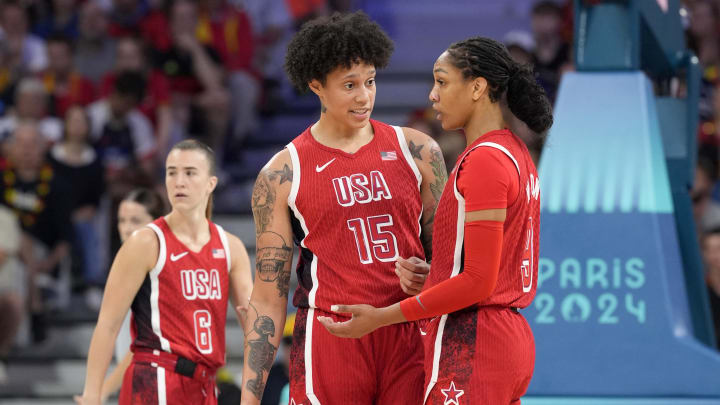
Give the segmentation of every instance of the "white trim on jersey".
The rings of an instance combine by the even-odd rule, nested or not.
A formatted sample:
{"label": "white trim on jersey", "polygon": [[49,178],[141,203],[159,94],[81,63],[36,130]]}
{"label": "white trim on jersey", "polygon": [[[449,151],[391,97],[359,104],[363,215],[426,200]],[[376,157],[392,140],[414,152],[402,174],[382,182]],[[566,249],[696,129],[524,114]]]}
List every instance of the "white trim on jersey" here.
{"label": "white trim on jersey", "polygon": [[[315,301],[318,287],[317,266],[317,256],[313,253],[311,265],[311,275],[313,286],[309,294],[309,307],[306,328],[306,335],[304,353],[305,360],[306,396],[312,405],[320,405],[318,398],[314,395],[312,373],[312,335],[314,315]],[[300,223],[304,233],[304,237],[300,244],[302,247],[307,248],[304,242],[309,233],[305,220],[296,205],[296,200],[300,185],[301,177],[301,173],[299,156],[294,144],[290,143],[286,146],[290,154],[293,172],[291,190],[288,197],[288,205]]]}
{"label": "white trim on jersey", "polygon": [[157,234],[159,245],[159,249],[158,260],[154,268],[150,271],[149,275],[151,284],[151,293],[150,297],[151,311],[151,322],[153,331],[157,336],[160,342],[162,349],[167,352],[171,352],[169,341],[163,337],[160,324],[159,295],[159,276],[162,271],[166,261],[166,257],[167,253],[165,237],[161,229],[156,225],[152,223],[147,225]]}
{"label": "white trim on jersey", "polygon": [[412,156],[407,143],[407,139],[405,138],[404,133],[401,127],[397,126],[392,126],[396,133],[398,142],[403,154],[403,156],[415,175],[419,190],[422,182],[422,176]]}
{"label": "white trim on jersey", "polygon": [[157,380],[158,388],[157,386],[158,394],[158,405],[167,405],[166,391],[165,370],[163,367],[157,367]]}
{"label": "white trim on jersey", "polygon": [[[499,150],[505,153],[513,162],[515,166],[518,171],[518,174],[521,175],[520,169],[518,164],[516,160],[512,154],[503,146],[496,143],[490,142],[485,142],[478,144],[474,149],[481,146],[485,146],[494,148]],[[469,150],[468,153],[470,152]]]}
{"label": "white trim on jersey", "polygon": [[[462,266],[462,251],[464,244],[465,203],[464,197],[458,191],[456,182],[459,171],[456,171],[453,180],[453,191],[458,204],[457,211],[456,237],[455,241],[453,267],[450,278],[452,278],[458,275]],[[448,314],[443,314],[439,322],[437,334],[435,340],[433,354],[432,373],[426,391],[423,403],[425,403],[438,378],[440,360],[442,348],[442,340],[444,332],[444,327],[447,320]],[[458,164],[461,164],[464,159],[474,148],[465,153]]]}
{"label": "white trim on jersey", "polygon": [[[422,182],[422,176],[411,154],[405,137],[401,127],[397,126],[392,126],[396,133],[397,137],[398,143],[402,151],[403,156],[415,175],[417,181],[418,191],[420,191]],[[418,238],[422,233],[422,218],[424,209],[421,205],[421,209],[418,218]]]}
{"label": "white trim on jersey", "polygon": [[227,271],[230,272],[231,268],[231,261],[229,245],[226,234],[221,226],[217,224],[213,224],[216,226],[225,254],[227,265]]}

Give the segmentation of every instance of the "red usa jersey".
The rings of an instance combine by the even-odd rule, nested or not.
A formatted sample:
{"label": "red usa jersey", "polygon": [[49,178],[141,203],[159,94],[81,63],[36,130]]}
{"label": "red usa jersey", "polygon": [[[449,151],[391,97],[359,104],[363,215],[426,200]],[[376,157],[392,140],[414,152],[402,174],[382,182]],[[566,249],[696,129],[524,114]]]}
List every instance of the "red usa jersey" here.
{"label": "red usa jersey", "polygon": [[396,303],[408,296],[401,290],[393,265],[399,256],[425,258],[420,239],[422,207],[420,193],[421,175],[411,155],[402,130],[371,119],[374,135],[371,141],[352,154],[323,145],[313,138],[309,128],[287,145],[293,165],[293,180],[288,202],[291,212],[295,242],[301,247],[297,271],[299,284],[294,296],[294,306],[329,310],[331,305],[363,303],[381,307]]}
{"label": "red usa jersey", "polygon": [[[519,174],[519,193],[516,201],[508,201],[506,220],[504,224],[501,260],[496,287],[490,296],[478,305],[497,305],[522,308],[527,307],[535,296],[538,270],[540,207],[539,183],[536,168],[524,143],[507,129],[488,133],[474,142],[460,155],[438,204],[434,223],[433,240],[433,260],[426,287],[428,288],[463,271],[465,201],[456,184],[459,169],[466,157],[478,148],[488,147],[500,150],[512,161]],[[463,172],[463,176],[482,176],[482,173],[473,173]],[[483,249],[479,246],[474,248]]]}
{"label": "red usa jersey", "polygon": [[208,221],[211,236],[209,242],[197,253],[192,252],[173,234],[164,218],[160,218],[148,225],[156,234],[159,241],[159,252],[157,264],[147,275],[132,304],[133,321],[131,325],[134,339],[132,348],[161,350],[179,355],[212,368],[221,367],[225,361],[225,329],[229,288],[230,252],[226,235],[220,226]]}

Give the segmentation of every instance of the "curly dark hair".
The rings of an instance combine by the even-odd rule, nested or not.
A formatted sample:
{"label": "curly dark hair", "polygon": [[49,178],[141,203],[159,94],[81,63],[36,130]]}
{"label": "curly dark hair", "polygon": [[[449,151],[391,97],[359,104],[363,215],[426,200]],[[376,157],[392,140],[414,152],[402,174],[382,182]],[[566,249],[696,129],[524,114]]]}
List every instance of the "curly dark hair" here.
{"label": "curly dark hair", "polygon": [[344,14],[335,13],[331,16],[318,18],[303,25],[299,32],[295,34],[288,47],[285,64],[285,69],[290,79],[296,88],[303,92],[308,90],[308,83],[317,78],[324,86],[327,75],[338,67],[350,68],[355,63],[365,63],[380,68],[386,67],[395,45],[378,24],[371,21],[365,13],[359,11],[354,13]]}

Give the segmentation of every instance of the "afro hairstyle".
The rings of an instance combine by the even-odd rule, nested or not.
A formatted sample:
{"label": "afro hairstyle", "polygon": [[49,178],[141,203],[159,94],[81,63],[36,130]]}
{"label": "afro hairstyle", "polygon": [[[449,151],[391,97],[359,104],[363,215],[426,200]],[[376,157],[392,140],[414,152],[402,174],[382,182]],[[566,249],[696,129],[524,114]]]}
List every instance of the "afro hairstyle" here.
{"label": "afro hairstyle", "polygon": [[395,46],[392,41],[377,23],[371,21],[365,13],[359,11],[354,13],[344,14],[335,13],[331,16],[318,18],[303,25],[299,32],[295,34],[288,47],[285,64],[285,69],[289,78],[295,87],[302,92],[308,91],[308,82],[317,79],[324,85],[327,75],[338,67],[351,68],[354,63],[365,63],[381,69],[386,66]]}

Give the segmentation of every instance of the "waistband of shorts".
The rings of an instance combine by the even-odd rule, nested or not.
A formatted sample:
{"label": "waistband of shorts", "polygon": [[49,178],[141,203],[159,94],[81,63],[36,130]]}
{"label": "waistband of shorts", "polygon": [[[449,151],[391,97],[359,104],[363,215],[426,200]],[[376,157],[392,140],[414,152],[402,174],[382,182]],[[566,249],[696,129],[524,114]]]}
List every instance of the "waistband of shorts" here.
{"label": "waistband of shorts", "polygon": [[217,369],[211,368],[203,364],[194,362],[182,356],[158,350],[134,348],[133,355],[133,361],[137,363],[148,364],[154,367],[161,367],[172,370],[181,375],[200,381],[214,380]]}
{"label": "waistband of shorts", "polygon": [[476,311],[489,309],[502,310],[509,310],[517,314],[521,313],[520,312],[520,308],[516,307],[501,305],[484,305],[486,306],[479,305],[475,305],[470,308],[472,308]]}

